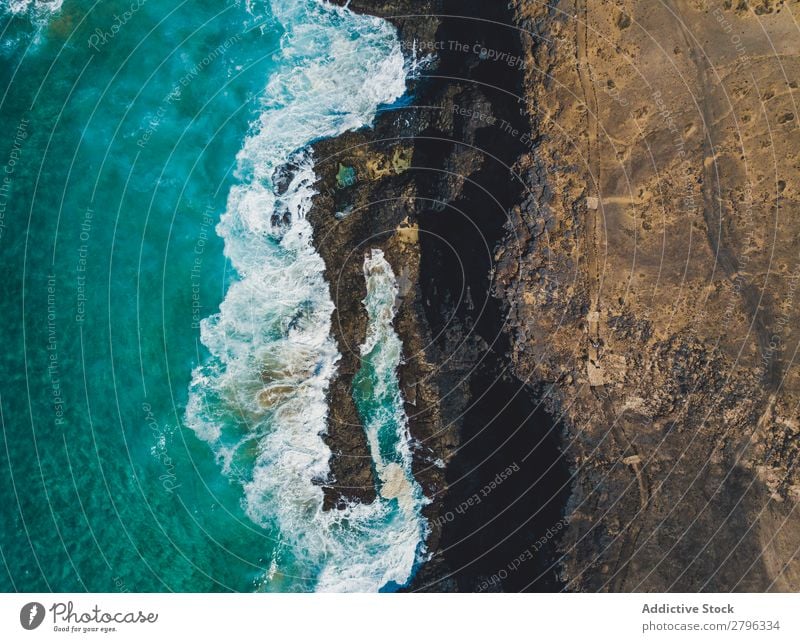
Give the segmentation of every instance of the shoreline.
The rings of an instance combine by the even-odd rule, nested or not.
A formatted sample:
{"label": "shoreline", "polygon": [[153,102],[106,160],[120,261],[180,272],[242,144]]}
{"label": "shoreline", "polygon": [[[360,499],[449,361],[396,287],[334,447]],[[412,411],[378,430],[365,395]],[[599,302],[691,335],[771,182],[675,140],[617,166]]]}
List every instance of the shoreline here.
{"label": "shoreline", "polygon": [[[327,509],[345,500],[372,501],[375,492],[368,467],[358,465],[367,452],[358,418],[348,407],[358,356],[351,347],[360,345],[365,332],[360,306],[364,284],[356,272],[361,254],[371,246],[383,249],[402,285],[395,327],[404,345],[404,360],[399,372],[414,448],[414,475],[432,502],[424,510],[431,532],[426,543],[431,559],[420,564],[406,591],[474,591],[562,519],[569,475],[558,450],[560,430],[535,402],[536,390],[511,375],[502,302],[492,294],[493,249],[506,236],[506,210],[519,201],[521,186],[509,191],[509,170],[525,147],[513,148],[484,120],[458,114],[491,112],[518,132],[527,126],[514,101],[508,101],[507,91],[521,91],[522,73],[496,56],[485,59],[466,48],[443,50],[437,69],[409,82],[413,103],[380,113],[371,129],[351,133],[314,145],[319,193],[309,215],[335,303],[334,333],[343,358],[329,394],[331,413],[327,441],[335,454],[330,465],[338,485],[326,488]],[[350,1],[349,8],[389,19],[396,25],[406,51],[412,42],[484,42],[486,51],[521,46],[519,38],[509,39],[511,10],[472,2],[464,14],[498,21],[492,29],[483,21],[447,17],[442,19],[397,17],[409,3],[385,3],[382,8]],[[536,560],[502,583],[505,590],[560,590],[557,572],[541,574],[556,558],[557,538],[548,538]],[[478,488],[486,486],[523,452],[552,471],[539,479],[538,463],[514,474],[459,520],[445,520]],[[342,166],[355,172],[354,183],[342,187],[336,181]],[[539,503],[539,495],[556,500]],[[426,13],[415,6],[414,15]]]}

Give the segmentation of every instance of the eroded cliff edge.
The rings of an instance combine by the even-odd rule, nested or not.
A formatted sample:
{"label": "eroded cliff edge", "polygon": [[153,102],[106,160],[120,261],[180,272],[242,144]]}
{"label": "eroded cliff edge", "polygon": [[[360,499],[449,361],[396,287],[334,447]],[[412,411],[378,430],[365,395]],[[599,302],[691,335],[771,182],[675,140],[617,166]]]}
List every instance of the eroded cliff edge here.
{"label": "eroded cliff edge", "polygon": [[425,61],[412,85],[412,101],[383,112],[373,128],[316,145],[320,190],[311,217],[337,309],[333,328],[344,359],[331,389],[330,441],[334,483],[325,490],[329,507],[344,498],[371,502],[374,487],[364,439],[349,390],[365,330],[362,258],[369,247],[382,247],[400,280],[397,328],[406,348],[401,380],[415,446],[414,472],[432,502],[427,508],[430,559],[415,576],[414,590],[799,590],[798,458],[798,382],[793,360],[799,337],[794,297],[800,268],[795,204],[798,166],[796,37],[784,3],[624,2],[364,2],[353,0],[350,8],[387,17],[397,25],[408,56]]}
{"label": "eroded cliff edge", "polygon": [[576,478],[569,506],[569,529],[561,544],[567,590],[796,590],[800,587],[798,498],[798,370],[794,360],[800,338],[795,293],[798,271],[797,175],[800,150],[797,125],[798,39],[791,16],[798,3],[685,1],[660,3],[606,2],[514,3],[531,61],[526,73],[527,108],[541,142],[518,166],[541,196],[520,204],[514,225],[523,247],[508,246],[496,273],[497,291],[510,306],[514,369],[519,376],[553,383],[552,400],[570,427],[565,446]]}

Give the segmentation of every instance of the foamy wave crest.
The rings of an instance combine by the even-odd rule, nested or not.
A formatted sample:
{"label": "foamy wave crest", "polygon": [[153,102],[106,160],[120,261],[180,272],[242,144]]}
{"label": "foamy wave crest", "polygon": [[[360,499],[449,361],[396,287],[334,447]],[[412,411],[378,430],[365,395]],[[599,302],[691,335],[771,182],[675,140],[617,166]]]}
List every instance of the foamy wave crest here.
{"label": "foamy wave crest", "polygon": [[387,22],[313,0],[275,0],[269,4],[274,18],[284,26],[278,71],[267,83],[262,113],[237,158],[238,185],[231,189],[226,210],[217,228],[238,278],[230,287],[218,313],[201,323],[201,339],[211,356],[193,372],[185,423],[212,446],[225,473],[243,483],[246,513],[257,523],[279,529],[282,546],[265,582],[277,577],[275,588],[373,592],[392,582],[403,585],[411,574],[420,540],[420,517],[384,497],[370,505],[355,504],[342,510],[323,511],[323,492],[317,482],[328,480],[330,451],[323,441],[327,415],[326,393],[340,355],[331,336],[332,303],[322,261],[312,245],[312,229],[306,218],[314,194],[313,160],[307,146],[310,142],[371,124],[380,105],[394,101],[405,92],[404,61],[395,31]]}
{"label": "foamy wave crest", "polygon": [[[393,327],[398,289],[393,271],[380,250],[374,249],[365,258],[364,267],[367,295],[363,302],[368,315],[367,337],[361,348],[362,364],[354,383],[355,400],[364,425],[379,489],[378,499],[370,506],[354,505],[339,515],[348,521],[348,529],[337,525],[336,532],[343,539],[336,539],[336,563],[326,567],[320,575],[318,589],[328,591],[373,590],[391,583],[401,585],[405,583],[423,552],[422,544],[427,533],[427,525],[421,515],[421,509],[427,501],[412,474],[412,459],[407,419],[397,377],[397,371],[402,355],[402,344]],[[383,572],[378,582],[366,580],[377,572]]]}
{"label": "foamy wave crest", "polygon": [[427,501],[412,474],[412,455],[409,444],[411,440],[397,373],[402,357],[402,343],[393,326],[398,288],[393,269],[380,249],[373,249],[365,256],[364,267],[367,295],[363,302],[369,319],[365,343],[361,346],[362,366],[355,380],[356,401],[363,420],[375,469],[379,479],[381,496],[387,500],[395,499],[406,523],[416,529],[417,541],[423,541],[427,527],[420,515],[421,508]]}
{"label": "foamy wave crest", "polygon": [[63,0],[1,0],[0,7],[4,10],[15,15],[27,14],[33,18],[44,18],[58,11],[63,4]]}
{"label": "foamy wave crest", "polygon": [[0,15],[9,15],[20,20],[20,24],[26,25],[19,29],[9,29],[7,24],[0,34],[0,58],[7,58],[14,55],[18,51],[22,51],[26,44],[34,46],[39,45],[43,33],[54,15],[61,9],[62,0],[0,0]]}

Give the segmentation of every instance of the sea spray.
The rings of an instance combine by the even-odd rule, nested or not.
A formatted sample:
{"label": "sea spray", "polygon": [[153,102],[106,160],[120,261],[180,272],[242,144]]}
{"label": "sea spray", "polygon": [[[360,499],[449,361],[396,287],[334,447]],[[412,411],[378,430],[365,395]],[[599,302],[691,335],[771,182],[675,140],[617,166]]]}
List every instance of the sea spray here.
{"label": "sea spray", "polygon": [[404,519],[417,526],[419,542],[425,539],[426,523],[420,518],[419,509],[426,500],[412,473],[412,454],[409,446],[411,439],[397,373],[402,357],[402,343],[393,326],[396,310],[396,300],[399,292],[395,276],[391,266],[380,249],[372,249],[365,257],[363,269],[367,293],[363,303],[368,315],[368,326],[365,342],[360,348],[362,366],[354,379],[354,398],[363,422],[379,486],[380,496],[386,500],[396,500]]}
{"label": "sea spray", "polygon": [[0,15],[4,20],[4,25],[0,33],[0,58],[7,58],[20,52],[31,51],[31,47],[35,48],[41,41],[40,34],[60,12],[64,0],[0,0]]}
{"label": "sea spray", "polygon": [[32,17],[42,18],[51,15],[59,10],[63,4],[63,0],[5,0],[0,2],[0,6],[12,14],[17,15],[26,14]]}
{"label": "sea spray", "polygon": [[233,187],[216,232],[224,239],[225,253],[236,273],[218,313],[201,322],[201,339],[210,354],[193,372],[185,423],[214,449],[224,473],[242,484],[246,514],[257,524],[278,530],[281,538],[263,588],[287,590],[376,591],[387,585],[401,585],[408,581],[422,537],[421,494],[414,495],[408,460],[385,461],[377,450],[375,465],[381,475],[381,497],[370,505],[354,504],[341,510],[323,511],[323,493],[319,483],[330,479],[330,451],[323,441],[328,411],[326,393],[340,355],[331,336],[332,304],[322,259],[312,245],[312,227],[305,218],[316,191],[310,142],[371,124],[379,105],[392,102],[405,93],[404,61],[395,31],[387,22],[314,0],[274,0],[270,5],[273,16],[285,29],[277,62],[280,68],[267,83],[260,116],[237,158],[237,185]]}

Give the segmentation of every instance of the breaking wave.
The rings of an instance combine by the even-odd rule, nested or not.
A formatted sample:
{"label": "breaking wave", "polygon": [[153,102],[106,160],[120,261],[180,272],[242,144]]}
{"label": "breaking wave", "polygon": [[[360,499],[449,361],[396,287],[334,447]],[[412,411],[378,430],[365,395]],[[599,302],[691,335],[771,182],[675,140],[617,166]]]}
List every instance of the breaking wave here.
{"label": "breaking wave", "polygon": [[20,15],[25,14],[31,17],[39,18],[43,18],[53,14],[59,10],[63,4],[63,0],[3,0],[0,5],[3,9],[15,15]]}
{"label": "breaking wave", "polygon": [[[217,313],[201,322],[201,339],[210,356],[193,372],[185,423],[213,449],[225,474],[242,484],[246,514],[257,524],[277,530],[281,537],[263,586],[269,590],[373,591],[407,583],[420,550],[424,524],[419,512],[424,497],[411,476],[406,423],[396,418],[395,453],[388,458],[373,446],[374,465],[380,481],[380,496],[373,504],[353,504],[341,510],[323,511],[323,492],[318,482],[329,481],[331,452],[323,440],[328,409],[326,394],[340,355],[330,333],[334,307],[324,275],[324,263],[312,245],[312,227],[306,219],[314,194],[315,177],[310,142],[370,125],[379,107],[404,95],[406,72],[397,33],[388,22],[315,0],[275,0],[268,5],[274,18],[284,28],[276,73],[269,79],[260,115],[237,158],[237,180],[217,228],[236,276]],[[382,321],[369,336],[384,347],[364,348],[387,359],[381,367],[394,372],[401,351]],[[392,274],[374,254],[367,281]],[[393,416],[403,411],[399,392],[386,398]],[[371,444],[380,439],[371,424],[365,421]]]}

